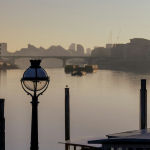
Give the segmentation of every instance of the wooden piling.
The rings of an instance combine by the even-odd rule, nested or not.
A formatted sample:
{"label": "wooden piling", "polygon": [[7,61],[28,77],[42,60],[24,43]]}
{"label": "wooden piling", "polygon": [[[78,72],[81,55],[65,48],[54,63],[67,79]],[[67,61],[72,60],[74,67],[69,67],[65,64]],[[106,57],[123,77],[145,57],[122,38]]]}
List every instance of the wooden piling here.
{"label": "wooden piling", "polygon": [[140,98],[140,129],[147,129],[147,96],[146,83],[146,79],[141,79],[141,83]]}
{"label": "wooden piling", "polygon": [[5,124],[4,111],[4,102],[5,100],[4,99],[0,99],[0,150],[5,150]]}
{"label": "wooden piling", "polygon": [[67,85],[66,84],[65,93],[65,141],[70,140],[70,111],[69,96],[69,89]]}

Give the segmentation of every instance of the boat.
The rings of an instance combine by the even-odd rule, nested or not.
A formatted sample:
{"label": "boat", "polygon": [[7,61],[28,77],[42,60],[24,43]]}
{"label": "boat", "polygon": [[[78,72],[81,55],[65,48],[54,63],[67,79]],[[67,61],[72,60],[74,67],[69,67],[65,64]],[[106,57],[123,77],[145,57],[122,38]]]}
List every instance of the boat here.
{"label": "boat", "polygon": [[75,71],[73,72],[72,72],[71,76],[81,76],[86,75],[86,72],[84,71]]}
{"label": "boat", "polygon": [[83,71],[87,73],[93,73],[97,71],[98,70],[98,66],[96,65],[86,65],[83,67],[79,67],[79,65],[66,65],[65,70],[66,73],[70,73],[76,71]]}

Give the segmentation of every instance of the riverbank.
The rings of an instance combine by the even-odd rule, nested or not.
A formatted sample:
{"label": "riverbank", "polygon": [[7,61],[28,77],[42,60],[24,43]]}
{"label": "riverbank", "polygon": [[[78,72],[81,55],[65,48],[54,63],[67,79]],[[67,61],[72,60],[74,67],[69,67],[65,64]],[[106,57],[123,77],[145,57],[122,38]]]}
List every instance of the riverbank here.
{"label": "riverbank", "polygon": [[10,65],[0,65],[0,70],[5,69],[18,69],[20,68],[16,65],[12,64]]}
{"label": "riverbank", "polygon": [[108,64],[98,64],[98,68],[101,70],[109,70],[120,71],[129,72],[142,73],[146,73],[150,72],[150,61],[123,61],[121,62],[116,62]]}

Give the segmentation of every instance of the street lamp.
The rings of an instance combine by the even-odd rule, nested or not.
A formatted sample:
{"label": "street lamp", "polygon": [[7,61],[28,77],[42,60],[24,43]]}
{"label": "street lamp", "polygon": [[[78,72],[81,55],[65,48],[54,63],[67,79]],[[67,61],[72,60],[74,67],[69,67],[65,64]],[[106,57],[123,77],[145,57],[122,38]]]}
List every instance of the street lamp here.
{"label": "street lamp", "polygon": [[[22,87],[26,93],[32,97],[32,102],[31,100],[32,108],[32,116],[31,133],[31,150],[38,150],[38,111],[37,107],[39,102],[38,101],[38,97],[43,94],[43,93],[47,88],[49,84],[49,78],[45,70],[40,66],[41,60],[30,60],[31,64],[31,66],[24,72],[23,77],[21,80],[21,83]],[[29,92],[30,90],[31,92],[31,93]]]}

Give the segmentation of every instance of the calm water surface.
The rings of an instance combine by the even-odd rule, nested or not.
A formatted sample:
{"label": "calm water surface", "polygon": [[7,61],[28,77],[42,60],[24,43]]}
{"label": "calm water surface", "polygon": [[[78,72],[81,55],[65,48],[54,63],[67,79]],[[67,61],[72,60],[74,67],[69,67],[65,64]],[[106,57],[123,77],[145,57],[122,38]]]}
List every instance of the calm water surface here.
{"label": "calm water surface", "polygon": [[[144,78],[147,79],[148,101],[148,126],[150,126],[150,118],[149,120],[150,112],[150,99],[149,101],[150,93],[150,73],[145,74],[141,74],[126,72],[106,70],[100,70],[94,74],[88,74],[82,77],[73,77],[69,74],[65,74],[63,69],[48,69],[46,70],[50,78],[50,84],[47,90],[43,95],[38,98],[40,102],[38,107],[39,111],[39,150],[64,150],[64,145],[58,144],[59,141],[64,141],[65,137],[64,130],[64,89],[67,84],[70,88],[71,134],[71,139],[88,136],[103,136],[107,134],[132,130],[139,129],[139,101],[140,79]],[[0,71],[0,98],[5,98],[5,108],[6,130],[6,150],[26,150],[30,149],[31,114],[31,97],[26,94],[21,87],[20,80],[25,70],[6,70]]]}

